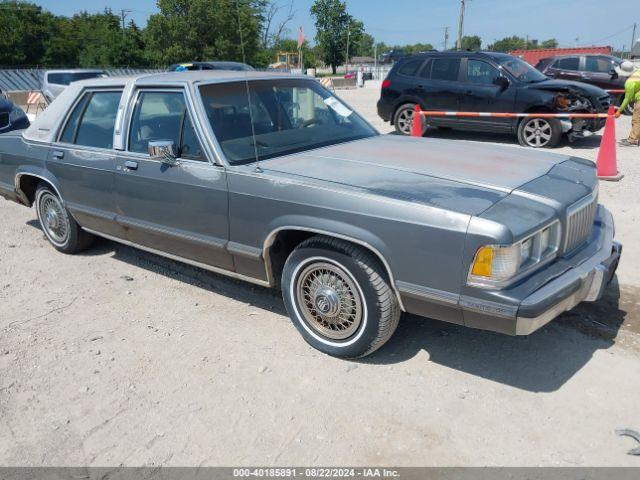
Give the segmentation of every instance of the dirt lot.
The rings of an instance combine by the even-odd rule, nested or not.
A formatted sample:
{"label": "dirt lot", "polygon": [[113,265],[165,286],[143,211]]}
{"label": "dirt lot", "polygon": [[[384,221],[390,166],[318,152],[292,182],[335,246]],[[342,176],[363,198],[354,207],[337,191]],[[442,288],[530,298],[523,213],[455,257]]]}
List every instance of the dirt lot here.
{"label": "dirt lot", "polygon": [[[640,149],[620,150],[620,169],[628,176],[619,184],[602,183],[602,202],[613,211],[625,250],[618,278],[601,304],[582,306],[529,337],[513,338],[406,316],[388,346],[363,362],[345,362],[325,356],[305,345],[288,319],[278,293],[237,282],[103,240],[83,255],[69,257],[55,252],[47,243],[31,210],[0,200],[0,465],[304,465],[640,465],[640,458],[626,455],[634,441],[614,436],[614,428],[640,428],[640,275],[636,269],[640,252],[638,218]],[[375,114],[376,87],[342,93],[345,99],[383,129]],[[511,137],[431,132],[434,137],[513,144]],[[598,137],[559,149],[586,158],[596,158]],[[618,137],[629,131],[629,118],[618,120]]]}

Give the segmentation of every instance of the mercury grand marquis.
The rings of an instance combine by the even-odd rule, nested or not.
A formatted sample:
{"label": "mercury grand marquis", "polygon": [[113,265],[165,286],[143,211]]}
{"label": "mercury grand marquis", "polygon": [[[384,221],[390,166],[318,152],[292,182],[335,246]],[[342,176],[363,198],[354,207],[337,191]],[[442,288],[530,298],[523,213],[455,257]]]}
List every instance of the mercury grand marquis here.
{"label": "mercury grand marquis", "polygon": [[313,79],[283,74],[203,71],[144,75],[125,78],[92,79],[72,84],[25,130],[0,135],[0,192],[5,198],[35,209],[46,238],[60,252],[71,254],[88,248],[96,235],[206,269],[267,287],[280,288],[290,317],[304,339],[315,348],[337,357],[354,358],[372,353],[392,336],[402,312],[512,335],[528,335],[583,301],[598,301],[616,271],[622,246],[614,240],[613,216],[598,202],[598,182],[592,161],[519,148],[381,135],[350,107]]}

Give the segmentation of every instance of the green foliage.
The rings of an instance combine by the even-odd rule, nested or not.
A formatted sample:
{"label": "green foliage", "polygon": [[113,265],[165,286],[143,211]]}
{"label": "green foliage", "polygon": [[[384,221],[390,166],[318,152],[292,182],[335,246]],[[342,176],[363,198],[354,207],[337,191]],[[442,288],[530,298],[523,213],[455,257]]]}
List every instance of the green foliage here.
{"label": "green foliage", "polygon": [[157,65],[192,60],[200,61],[207,60],[220,60],[243,61],[242,42],[247,62],[252,63],[258,58],[260,38],[265,4],[265,0],[239,0],[237,9],[235,0],[158,0],[159,13],[150,16],[145,33],[147,48],[147,56],[151,63]]}
{"label": "green foliage", "polygon": [[42,39],[50,36],[54,16],[34,4],[20,1],[13,0],[0,2],[0,65],[6,66],[21,65],[35,65],[39,63],[45,50]]}
{"label": "green foliage", "polygon": [[476,35],[472,36],[462,36],[462,51],[479,51],[481,48],[482,42],[480,37]]}
{"label": "green foliage", "polygon": [[314,18],[317,32],[315,38],[319,48],[320,58],[336,72],[337,66],[343,64],[346,58],[347,42],[351,50],[348,55],[352,56],[353,48],[357,52],[359,43],[364,33],[364,26],[362,22],[356,20],[347,12],[345,3],[339,0],[316,0],[311,9],[311,13]]}
{"label": "green foliage", "polygon": [[531,40],[527,41],[527,39],[516,36],[510,36],[497,41],[488,47],[489,50],[503,52],[507,52],[515,50],[522,50],[526,49],[528,50],[542,48],[558,48],[558,41],[554,38],[546,40],[541,43],[536,40]]}
{"label": "green foliage", "polygon": [[393,48],[403,50],[407,54],[414,54],[429,51],[434,49],[433,45],[429,43],[418,43],[402,46],[397,46]]}

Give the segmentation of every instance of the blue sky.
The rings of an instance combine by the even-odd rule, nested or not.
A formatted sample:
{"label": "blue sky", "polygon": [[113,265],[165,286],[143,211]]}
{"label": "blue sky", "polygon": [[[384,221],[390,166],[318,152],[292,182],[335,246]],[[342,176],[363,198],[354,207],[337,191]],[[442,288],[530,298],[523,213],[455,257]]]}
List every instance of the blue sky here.
{"label": "blue sky", "polygon": [[[556,37],[563,46],[588,45],[611,45],[615,48],[628,47],[631,41],[631,27],[634,22],[640,23],[640,8],[637,0],[472,0],[468,2],[465,25],[465,34],[477,34],[482,38],[485,45],[505,36],[516,35],[542,39]],[[449,26],[449,43],[456,41],[459,0],[347,0],[348,9],[351,14],[364,22],[367,30],[378,40],[390,44],[431,43],[438,48],[443,48],[444,27]],[[35,0],[39,4],[57,14],[70,15],[79,10],[99,11],[108,6],[114,10],[126,9],[133,10],[129,15],[140,25],[144,25],[149,14],[157,11],[156,0]],[[291,22],[290,36],[295,37],[298,25],[303,25],[308,38],[313,38],[315,30],[308,11],[314,0],[294,0],[295,20]],[[277,0],[282,4],[286,4],[291,0]],[[640,38],[640,26],[636,38]]]}

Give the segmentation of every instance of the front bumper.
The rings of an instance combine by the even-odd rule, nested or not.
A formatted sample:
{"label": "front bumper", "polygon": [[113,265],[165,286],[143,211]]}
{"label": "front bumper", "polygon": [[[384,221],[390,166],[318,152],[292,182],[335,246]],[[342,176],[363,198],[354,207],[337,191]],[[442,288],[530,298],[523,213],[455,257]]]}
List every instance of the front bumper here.
{"label": "front bumper", "polygon": [[515,335],[527,335],[537,330],[551,321],[563,312],[570,310],[583,301],[593,302],[599,300],[614,276],[618,266],[622,250],[622,245],[614,240],[614,224],[612,214],[600,206],[601,232],[599,240],[602,247],[591,257],[541,288],[522,301],[518,310],[515,331]]}
{"label": "front bumper", "polygon": [[[622,246],[613,240],[615,231],[612,214],[599,205],[593,232],[588,243],[570,259],[559,259],[557,264],[565,264],[565,268],[556,276],[543,283],[534,278],[511,291],[493,291],[493,299],[477,298],[467,294],[460,297],[458,304],[461,308],[465,326],[514,335],[528,335],[551,321],[562,313],[571,309],[583,301],[598,301],[602,296],[604,291],[614,276],[621,256]],[[542,278],[546,274],[544,269],[535,274]]]}

